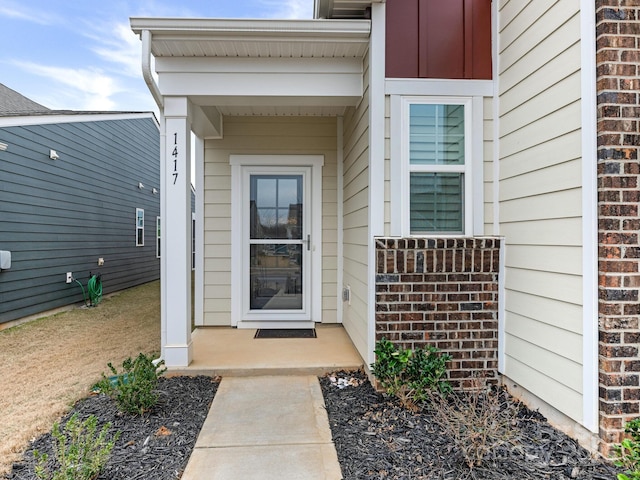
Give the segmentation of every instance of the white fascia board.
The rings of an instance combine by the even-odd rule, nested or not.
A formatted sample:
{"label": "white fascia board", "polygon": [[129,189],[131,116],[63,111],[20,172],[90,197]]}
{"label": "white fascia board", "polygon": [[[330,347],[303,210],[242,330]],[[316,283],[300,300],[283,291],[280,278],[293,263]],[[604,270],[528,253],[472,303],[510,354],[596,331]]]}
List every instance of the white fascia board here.
{"label": "white fascia board", "polygon": [[362,58],[261,58],[239,57],[158,57],[155,63],[155,71],[160,75],[171,73],[241,73],[249,74],[260,73],[308,74],[321,73],[363,74]]}
{"label": "white fascia board", "polygon": [[175,40],[193,37],[204,37],[212,35],[241,38],[250,38],[258,36],[303,37],[333,36],[360,38],[368,38],[370,31],[370,22],[366,20],[277,20],[194,18],[179,18],[132,17],[129,24],[136,35],[147,29],[155,37],[164,37]]}
{"label": "white fascia board", "polygon": [[362,98],[358,96],[346,97],[347,96],[336,97],[326,96],[322,97],[316,96],[290,96],[286,97],[278,96],[213,96],[189,95],[189,99],[196,105],[205,106],[228,107],[271,107],[275,106],[282,107],[344,107],[355,106]]}
{"label": "white fascia board", "polygon": [[253,74],[235,73],[172,73],[159,76],[159,83],[160,90],[164,96],[241,96],[274,97],[347,97],[361,98],[363,87],[361,74],[331,73],[322,74],[258,73]]}
{"label": "white fascia board", "polygon": [[494,93],[494,82],[490,80],[429,79],[386,79],[385,84],[385,94],[388,95],[442,96],[473,96],[492,97]]}
{"label": "white fascia board", "polygon": [[119,113],[111,114],[107,113],[89,114],[70,114],[34,115],[18,116],[0,117],[0,127],[28,126],[33,125],[61,124],[105,121],[112,120],[125,120],[147,118],[151,118],[159,129],[158,122],[154,114],[150,112],[143,113]]}

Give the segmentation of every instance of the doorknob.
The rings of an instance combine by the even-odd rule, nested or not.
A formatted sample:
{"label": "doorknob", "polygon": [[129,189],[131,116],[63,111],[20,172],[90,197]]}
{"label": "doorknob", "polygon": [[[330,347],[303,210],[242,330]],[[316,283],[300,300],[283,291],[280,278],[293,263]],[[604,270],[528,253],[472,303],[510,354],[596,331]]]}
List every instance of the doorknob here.
{"label": "doorknob", "polygon": [[307,244],[307,250],[310,251],[310,234],[309,235],[308,233],[306,242]]}

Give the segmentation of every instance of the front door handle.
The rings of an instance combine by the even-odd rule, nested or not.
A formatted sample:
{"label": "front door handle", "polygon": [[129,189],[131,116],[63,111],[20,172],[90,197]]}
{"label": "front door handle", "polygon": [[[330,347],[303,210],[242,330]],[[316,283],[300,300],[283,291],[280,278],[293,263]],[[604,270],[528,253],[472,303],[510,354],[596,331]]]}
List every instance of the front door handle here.
{"label": "front door handle", "polygon": [[309,252],[311,248],[310,247],[310,234],[308,234],[307,237],[306,241],[307,245],[307,249]]}

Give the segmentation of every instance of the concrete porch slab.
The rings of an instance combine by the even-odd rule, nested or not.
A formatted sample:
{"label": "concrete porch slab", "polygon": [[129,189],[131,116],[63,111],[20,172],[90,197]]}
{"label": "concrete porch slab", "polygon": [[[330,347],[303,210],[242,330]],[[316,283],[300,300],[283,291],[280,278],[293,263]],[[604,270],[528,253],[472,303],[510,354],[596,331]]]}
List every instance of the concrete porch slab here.
{"label": "concrete porch slab", "polygon": [[341,325],[326,325],[318,324],[316,328],[317,338],[289,339],[254,339],[256,329],[239,329],[228,327],[205,327],[197,328],[192,335],[193,345],[193,359],[189,367],[169,369],[169,374],[236,376],[275,375],[320,375],[341,369],[352,370],[360,368],[365,364]]}

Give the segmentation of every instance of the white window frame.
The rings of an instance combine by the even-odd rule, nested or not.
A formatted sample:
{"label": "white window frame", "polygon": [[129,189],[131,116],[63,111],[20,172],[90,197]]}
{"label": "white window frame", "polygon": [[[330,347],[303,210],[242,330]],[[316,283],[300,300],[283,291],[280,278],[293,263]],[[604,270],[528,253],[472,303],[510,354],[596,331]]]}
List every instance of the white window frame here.
{"label": "white window frame", "polygon": [[156,258],[161,258],[161,217],[157,215],[156,220]]}
{"label": "white window frame", "polygon": [[196,257],[196,216],[195,212],[192,212],[191,217],[191,267],[192,271],[195,271]]}
{"label": "white window frame", "polygon": [[[135,224],[136,226],[135,236],[136,240],[136,247],[144,247],[144,209],[140,208],[136,208]],[[139,214],[142,213],[142,225],[139,225]],[[142,231],[142,236],[140,237],[139,232]],[[138,239],[141,238],[141,243]]]}
{"label": "white window frame", "polygon": [[[391,211],[391,232],[393,236],[412,237],[457,237],[481,235],[483,231],[483,109],[483,99],[479,96],[437,96],[415,95],[391,95]],[[465,165],[411,165],[409,155],[409,142],[410,108],[412,104],[461,105],[465,107]],[[446,231],[438,232],[410,233],[410,176],[412,172],[449,172],[464,173],[464,223],[462,232],[452,232]]]}

